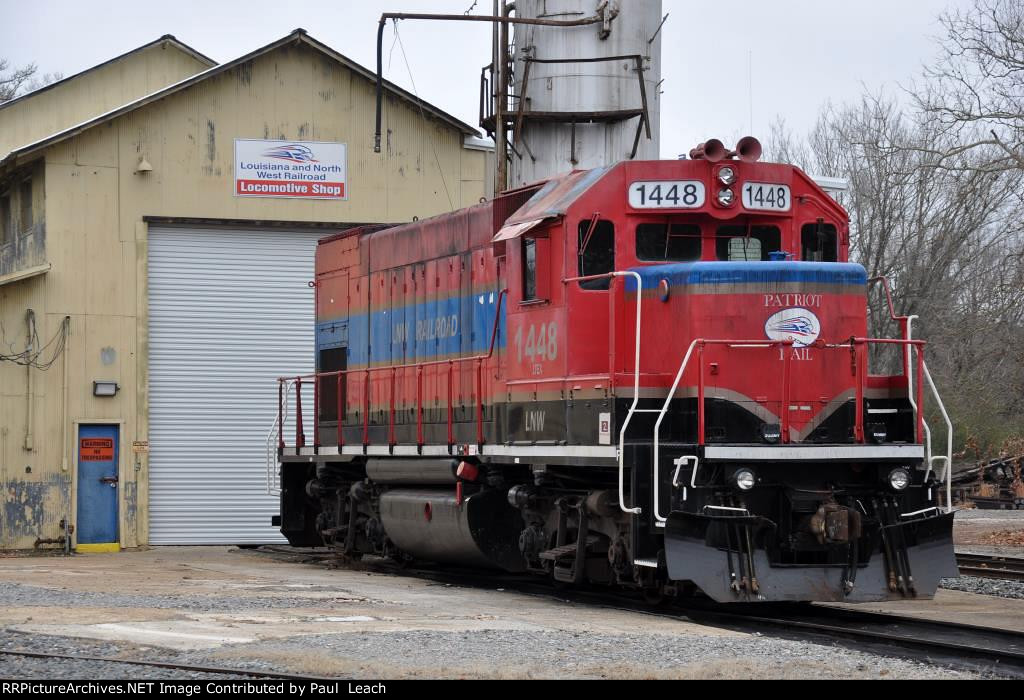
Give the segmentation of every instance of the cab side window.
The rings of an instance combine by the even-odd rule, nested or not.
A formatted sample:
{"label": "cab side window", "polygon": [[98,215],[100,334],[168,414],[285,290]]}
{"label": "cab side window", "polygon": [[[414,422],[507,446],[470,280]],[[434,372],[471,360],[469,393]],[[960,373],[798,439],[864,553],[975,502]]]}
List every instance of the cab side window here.
{"label": "cab side window", "polygon": [[781,233],[778,227],[772,226],[751,226],[734,225],[719,227],[716,236],[716,256],[719,261],[768,261],[770,252],[775,252],[781,250]]}
{"label": "cab side window", "polygon": [[836,225],[820,222],[804,225],[801,230],[802,254],[801,258],[805,261],[834,262],[838,261],[838,239]]}
{"label": "cab side window", "polygon": [[[578,228],[578,276],[586,276],[610,273],[615,270],[615,246],[614,225],[611,221],[599,220],[592,225],[592,220],[580,221]],[[579,282],[581,288],[593,290],[606,290],[610,288],[611,277]]]}
{"label": "cab side window", "polygon": [[636,255],[638,260],[648,262],[689,262],[701,259],[701,228],[696,225],[644,223],[637,226],[636,235]]}
{"label": "cab side window", "polygon": [[532,301],[538,299],[537,290],[537,243],[536,239],[524,239],[522,255],[523,267],[523,301]]}

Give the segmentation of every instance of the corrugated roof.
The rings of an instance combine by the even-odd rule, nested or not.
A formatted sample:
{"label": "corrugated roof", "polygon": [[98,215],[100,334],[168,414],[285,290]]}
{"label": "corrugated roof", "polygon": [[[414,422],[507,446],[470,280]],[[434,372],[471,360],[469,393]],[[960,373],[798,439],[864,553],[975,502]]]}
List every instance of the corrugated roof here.
{"label": "corrugated roof", "polygon": [[528,222],[564,216],[571,205],[588,189],[606,174],[610,168],[602,167],[584,171],[574,171],[551,179],[504,223],[506,227]]}
{"label": "corrugated roof", "polygon": [[[376,83],[376,73],[364,67],[310,36],[304,29],[297,29],[285,37],[241,57],[214,67],[115,109],[35,142],[14,149],[0,161],[0,168],[4,168],[37,151],[77,135],[89,129],[176,93],[200,82],[285,46],[301,42],[341,63],[351,70]],[[385,90],[417,105],[467,135],[479,136],[479,131],[448,113],[420,99],[389,81],[384,81]]]}

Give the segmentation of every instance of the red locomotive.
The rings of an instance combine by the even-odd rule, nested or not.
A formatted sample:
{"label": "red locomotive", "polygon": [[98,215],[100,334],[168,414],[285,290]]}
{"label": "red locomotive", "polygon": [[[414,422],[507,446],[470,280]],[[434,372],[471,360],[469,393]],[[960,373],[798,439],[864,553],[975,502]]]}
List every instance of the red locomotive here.
{"label": "red locomotive", "polygon": [[[867,278],[863,267],[848,262],[848,215],[798,167],[758,162],[759,144],[745,138],[735,160],[713,141],[685,161],[621,162],[608,168],[565,174],[460,211],[404,225],[350,230],[321,241],[316,255],[316,376],[282,379],[280,425],[287,425],[286,404],[298,400],[294,441],[290,429],[280,431],[281,530],[293,545],[329,545],[350,556],[370,554],[493,567],[548,576],[566,583],[592,582],[678,595],[698,589],[717,601],[837,600],[868,601],[933,594],[941,577],[956,575],[951,538],[952,515],[937,508],[941,484],[929,458],[923,415],[923,344],[908,337],[867,339]],[[892,377],[871,373],[872,347],[895,354],[903,370]],[[313,400],[316,418],[303,421],[301,403]]]}

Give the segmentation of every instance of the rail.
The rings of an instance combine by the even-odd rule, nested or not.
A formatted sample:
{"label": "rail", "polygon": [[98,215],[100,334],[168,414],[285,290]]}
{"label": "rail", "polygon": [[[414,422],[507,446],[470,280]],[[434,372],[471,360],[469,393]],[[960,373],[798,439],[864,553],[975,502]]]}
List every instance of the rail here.
{"label": "rail", "polygon": [[[631,276],[637,281],[634,353],[634,383],[633,400],[619,433],[619,440],[617,452],[618,480],[618,494],[620,510],[625,513],[639,515],[643,510],[636,506],[627,506],[625,502],[624,481],[625,466],[624,447],[625,435],[629,424],[636,413],[646,411],[638,409],[640,368],[642,296],[643,284],[641,275],[634,271],[616,271],[602,274],[566,278],[562,280],[563,284],[601,279],[613,279]],[[616,370],[614,321],[615,317],[614,294],[609,294],[610,318],[609,339],[609,371],[613,387]]]}
{"label": "rail", "polygon": [[951,460],[953,452],[952,446],[953,440],[953,424],[937,390],[926,364],[921,360],[921,367],[925,378],[928,383],[935,401],[947,426],[947,455],[929,458],[928,467],[931,471],[933,460],[944,460],[945,464],[944,476],[939,479],[946,482],[946,512],[952,511],[951,488],[952,465]]}
{"label": "rail", "polygon": [[[932,435],[930,427],[922,417],[921,424],[924,431],[924,439],[927,467],[926,478],[933,469],[933,464],[937,461],[944,462],[945,468],[940,480],[946,482],[946,512],[952,511],[951,489],[953,425],[925,363],[921,361],[920,370],[926,380],[947,427],[946,455],[932,456]],[[917,315],[901,316],[896,313],[890,282],[886,276],[877,276],[868,280],[869,284],[880,283],[885,294],[890,318],[899,324],[904,339],[909,341],[913,339],[913,322],[919,318]],[[908,345],[905,349],[904,358],[904,366],[908,381],[908,397],[914,411],[923,416],[923,410],[919,410],[918,404],[914,399],[914,390],[913,377],[910,371],[912,346]]]}
{"label": "rail", "polygon": [[[653,510],[656,522],[664,523],[667,519],[660,514],[660,429],[695,349],[698,355],[698,446],[705,446],[704,402],[705,384],[703,368],[703,348],[708,345],[723,345],[731,348],[744,349],[758,349],[793,346],[793,341],[733,340],[719,340],[695,339],[689,346],[676,374],[672,385],[660,409],[644,409],[645,412],[659,413],[654,429],[653,450]],[[784,364],[782,384],[782,407],[780,419],[780,441],[788,442],[790,370],[791,353],[783,352]],[[696,467],[696,459],[695,464],[691,485],[695,485]]]}
{"label": "rail", "polygon": [[481,448],[485,442],[483,426],[483,363],[492,358],[500,325],[503,302],[509,292],[506,288],[499,291],[487,354],[426,362],[353,369],[278,378],[278,450],[285,449],[284,424],[287,408],[286,388],[292,382],[295,390],[295,446],[298,451],[307,446],[301,405],[303,380],[312,380],[314,408],[313,443],[314,451],[321,447],[318,415],[320,386],[324,381],[332,378],[336,381],[337,397],[337,446],[340,453],[345,444],[344,435],[345,423],[346,393],[349,375],[359,375],[363,378],[362,443],[364,452],[370,444],[370,378],[375,373],[390,373],[388,400],[388,444],[392,447],[397,444],[395,433],[397,378],[399,371],[416,370],[416,431],[418,448],[424,445],[423,369],[447,365],[447,436],[449,447],[454,444],[454,366],[474,363],[475,377],[477,443]]}
{"label": "rail", "polygon": [[[695,350],[698,356],[697,397],[697,445],[702,447],[706,445],[705,424],[705,375],[703,361],[703,353],[706,346],[723,346],[733,349],[769,349],[794,346],[794,341],[698,339],[692,341],[680,365],[670,389],[660,409],[643,409],[637,412],[651,412],[659,414],[654,426],[652,471],[654,514],[656,523],[666,523],[666,518],[660,514],[660,429]],[[918,376],[930,379],[923,357],[924,341],[904,339],[854,338],[844,343],[819,343],[814,346],[823,349],[849,349],[851,356],[851,370],[855,377],[855,416],[854,437],[856,444],[866,443],[864,420],[865,392],[868,376],[868,347],[873,344],[905,346],[916,350]],[[783,352],[782,389],[780,407],[780,443],[785,444],[790,441],[790,373],[791,353]],[[919,442],[924,442],[923,393],[924,381],[918,381],[917,388],[915,435]],[[950,488],[948,479],[951,471],[947,466],[947,501]],[[948,416],[938,399],[943,414],[948,421]],[[931,385],[937,399],[938,394]],[[905,368],[908,376],[910,368]]]}
{"label": "rail", "polygon": [[289,399],[291,392],[291,381],[286,381],[279,391],[279,411],[267,435],[265,453],[265,467],[266,489],[267,495],[280,495],[280,486],[277,468],[277,444],[283,426],[288,418]]}

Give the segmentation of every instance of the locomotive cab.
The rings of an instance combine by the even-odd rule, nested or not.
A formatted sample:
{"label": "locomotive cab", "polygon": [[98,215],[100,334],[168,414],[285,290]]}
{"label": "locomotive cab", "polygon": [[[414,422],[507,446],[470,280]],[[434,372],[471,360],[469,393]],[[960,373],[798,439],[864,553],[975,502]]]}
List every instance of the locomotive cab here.
{"label": "locomotive cab", "polygon": [[[544,188],[505,227],[519,238],[507,253],[511,270],[509,332],[515,339],[509,382],[541,397],[544,376],[577,378],[567,408],[557,407],[557,424],[541,402],[524,405],[520,430],[525,437],[546,426],[553,441],[560,436],[620,445],[620,512],[636,520],[628,539],[617,544],[642,566],[667,572],[668,581],[692,583],[716,600],[875,600],[933,592],[941,576],[952,575],[951,519],[936,507],[940,484],[926,456],[911,384],[920,347],[907,338],[870,340],[867,333],[868,279],[862,266],[850,263],[847,213],[798,168],[779,164],[698,160],[686,162],[625,163],[605,173],[574,174]],[[898,359],[899,373],[873,374],[868,364],[873,355]],[[562,357],[551,351],[556,335],[543,339],[557,323],[569,329]],[[609,391],[587,381],[608,376]]]}

